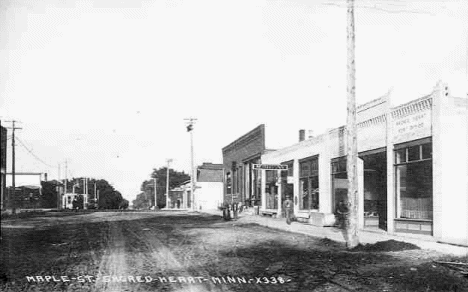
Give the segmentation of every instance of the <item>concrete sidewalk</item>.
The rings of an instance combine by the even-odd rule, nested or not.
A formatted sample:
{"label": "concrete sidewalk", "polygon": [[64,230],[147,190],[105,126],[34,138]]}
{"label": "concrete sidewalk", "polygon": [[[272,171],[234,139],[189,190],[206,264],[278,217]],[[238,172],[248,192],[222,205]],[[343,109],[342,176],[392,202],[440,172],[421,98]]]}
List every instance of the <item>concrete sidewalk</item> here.
{"label": "concrete sidewalk", "polygon": [[[285,219],[279,219],[258,215],[247,215],[241,213],[239,217],[235,222],[242,223],[255,223],[269,228],[292,232],[298,233],[321,238],[327,238],[339,242],[345,242],[344,235],[340,229],[333,227],[319,227],[304,223],[294,222],[289,225],[287,224]],[[397,235],[392,235],[378,231],[360,230],[359,236],[361,244],[372,244],[383,241],[392,240],[400,241],[414,244],[418,246],[422,249],[432,250],[443,253],[459,256],[468,256],[468,247],[458,246],[437,242],[433,237],[407,234],[405,236]],[[213,215],[217,215],[222,217],[222,212],[218,210],[206,210],[200,213],[205,213]]]}

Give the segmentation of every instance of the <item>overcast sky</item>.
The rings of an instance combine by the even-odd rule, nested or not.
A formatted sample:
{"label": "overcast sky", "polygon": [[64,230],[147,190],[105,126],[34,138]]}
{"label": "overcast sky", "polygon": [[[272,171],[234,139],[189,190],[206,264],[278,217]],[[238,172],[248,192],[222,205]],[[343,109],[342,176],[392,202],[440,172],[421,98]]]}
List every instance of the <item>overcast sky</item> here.
{"label": "overcast sky", "polygon": [[[197,117],[194,133],[195,162],[222,163],[221,148],[263,122],[266,126],[267,148],[285,147],[298,141],[298,129],[310,129],[319,135],[326,129],[344,125],[346,118],[346,16],[345,1],[325,0],[298,1],[220,0],[163,1],[125,0],[116,1],[0,0],[0,115],[2,120],[19,120],[17,155],[17,171],[47,172],[50,179],[57,178],[59,162],[64,178],[64,161],[68,159],[68,178],[85,176],[108,179],[129,201],[135,197],[143,180],[148,179],[152,169],[164,166],[168,157],[174,159],[172,167],[180,171],[190,172],[190,137],[185,128],[184,118]],[[467,97],[468,1],[368,1],[356,0],[356,25],[357,102],[363,103],[382,96],[392,88],[392,104],[397,105],[429,94],[439,79],[447,82],[454,96]]]}

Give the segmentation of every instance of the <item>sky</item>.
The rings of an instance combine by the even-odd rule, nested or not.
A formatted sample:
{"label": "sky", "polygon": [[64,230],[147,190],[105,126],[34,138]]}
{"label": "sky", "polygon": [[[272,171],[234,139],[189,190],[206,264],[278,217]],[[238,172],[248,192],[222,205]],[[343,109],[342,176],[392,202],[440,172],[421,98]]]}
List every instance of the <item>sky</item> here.
{"label": "sky", "polygon": [[[266,124],[266,148],[278,149],[298,142],[298,129],[311,130],[317,134],[346,123],[346,4],[344,0],[277,1],[269,0],[210,0],[174,1],[124,0],[116,1],[0,0],[0,119],[5,127],[5,120],[18,120],[16,159],[16,172],[47,172],[49,179],[64,178],[67,160],[67,177],[89,177],[106,179],[131,202],[140,191],[141,183],[150,177],[153,168],[165,167],[167,158],[173,159],[170,168],[190,173],[190,135],[186,130],[186,118],[197,118],[193,133],[195,165],[205,162],[222,163],[222,148],[260,124]],[[430,94],[439,79],[447,83],[453,96],[468,97],[468,1],[410,1],[356,0],[356,100],[361,104],[391,92],[391,101],[394,106]],[[11,148],[7,164],[11,170]]]}

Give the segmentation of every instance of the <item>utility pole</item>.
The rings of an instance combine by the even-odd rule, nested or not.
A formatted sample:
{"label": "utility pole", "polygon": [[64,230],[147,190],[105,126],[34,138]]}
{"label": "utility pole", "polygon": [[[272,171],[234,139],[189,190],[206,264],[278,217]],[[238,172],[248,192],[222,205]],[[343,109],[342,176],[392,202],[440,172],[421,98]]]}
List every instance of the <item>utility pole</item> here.
{"label": "utility pole", "polygon": [[154,177],[154,209],[156,212],[157,200],[157,179],[158,178]]}
{"label": "utility pole", "polygon": [[86,192],[85,190],[86,196],[85,194],[86,201],[85,205],[86,204],[85,208],[87,209],[88,207],[88,202],[89,198],[88,194],[89,196],[89,191],[88,187],[89,187],[88,183],[88,179],[86,176],[85,181],[85,186],[86,186],[85,188]]}
{"label": "utility pole", "polygon": [[96,181],[94,181],[94,207],[97,208],[97,196],[96,185]]}
{"label": "utility pole", "polygon": [[194,118],[190,118],[186,119],[183,119],[187,121],[187,131],[190,132],[191,148],[191,193],[192,211],[196,211],[195,201],[195,197],[196,181],[194,167],[194,157],[193,136],[193,126],[195,122],[198,119]]}
{"label": "utility pole", "polygon": [[67,183],[68,177],[67,179],[68,167],[68,163],[66,159],[65,161],[65,176],[64,185],[65,189],[64,193],[66,194],[68,191],[67,187]]}
{"label": "utility pole", "polygon": [[88,192],[87,187],[87,178],[83,178],[83,209],[87,209],[87,205],[88,197],[87,199],[88,195],[87,197]]}
{"label": "utility pole", "polygon": [[16,128],[15,123],[19,121],[11,120],[13,121],[6,121],[12,123],[12,127],[7,127],[12,130],[12,180],[13,198],[11,198],[11,193],[10,191],[9,198],[9,203],[12,209],[12,213],[16,215],[16,196],[15,175],[15,130],[18,129],[23,129],[18,127],[17,126]]}
{"label": "utility pole", "polygon": [[172,161],[172,159],[167,159],[167,167],[166,184],[166,208],[170,207],[169,206],[169,174],[170,174],[169,170],[170,164]]}
{"label": "utility pole", "polygon": [[355,65],[355,31],[354,8],[354,0],[347,0],[347,124],[346,128],[347,138],[347,167],[348,187],[349,223],[346,230],[347,236],[346,240],[348,248],[353,248],[359,244],[358,225],[358,189],[357,160],[357,138],[356,115],[356,104]]}
{"label": "utility pole", "polygon": [[[60,192],[61,187],[59,183],[58,183],[56,188],[57,190],[57,209],[60,210],[61,202],[61,190]],[[58,169],[57,182],[60,182],[61,178],[61,166],[59,162],[58,165]]]}

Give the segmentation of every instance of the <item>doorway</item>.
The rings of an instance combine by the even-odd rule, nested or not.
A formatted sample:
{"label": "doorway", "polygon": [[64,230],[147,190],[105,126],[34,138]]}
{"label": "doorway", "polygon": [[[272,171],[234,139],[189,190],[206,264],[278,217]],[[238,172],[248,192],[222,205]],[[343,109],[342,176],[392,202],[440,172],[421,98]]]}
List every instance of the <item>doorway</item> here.
{"label": "doorway", "polygon": [[385,148],[383,150],[364,153],[359,154],[359,157],[363,160],[364,166],[364,228],[387,230],[387,161]]}

